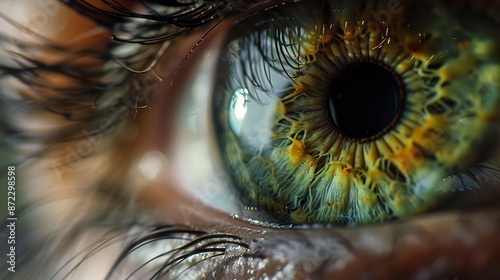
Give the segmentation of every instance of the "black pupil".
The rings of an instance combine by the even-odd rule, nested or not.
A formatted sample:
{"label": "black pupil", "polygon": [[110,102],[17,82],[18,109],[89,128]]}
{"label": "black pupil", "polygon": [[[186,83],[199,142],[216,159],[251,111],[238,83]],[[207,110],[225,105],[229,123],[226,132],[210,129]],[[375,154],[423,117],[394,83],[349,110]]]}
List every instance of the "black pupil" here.
{"label": "black pupil", "polygon": [[328,91],[330,111],[336,126],[341,131],[349,137],[358,138],[370,138],[384,132],[388,126],[394,123],[402,108],[403,89],[398,77],[390,70],[386,67],[372,62],[362,62],[349,65],[336,74],[332,83]]}

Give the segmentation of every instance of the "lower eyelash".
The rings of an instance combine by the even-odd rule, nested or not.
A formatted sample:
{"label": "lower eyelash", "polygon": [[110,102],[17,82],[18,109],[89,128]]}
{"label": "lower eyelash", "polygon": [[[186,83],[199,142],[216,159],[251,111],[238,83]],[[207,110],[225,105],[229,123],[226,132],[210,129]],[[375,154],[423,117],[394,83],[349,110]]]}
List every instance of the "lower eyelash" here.
{"label": "lower eyelash", "polygon": [[[190,278],[197,279],[203,276],[207,268],[217,265],[217,260],[224,258],[233,253],[239,252],[239,256],[246,254],[249,247],[247,243],[242,241],[241,237],[229,234],[213,234],[181,226],[164,226],[142,231],[147,233],[136,236],[122,252],[117,261],[109,273],[107,278],[112,279],[114,275],[127,275],[127,278],[134,278],[143,279],[146,277],[153,279],[163,279],[164,276],[170,279],[175,279]],[[203,269],[191,269],[199,266],[203,267]]]}

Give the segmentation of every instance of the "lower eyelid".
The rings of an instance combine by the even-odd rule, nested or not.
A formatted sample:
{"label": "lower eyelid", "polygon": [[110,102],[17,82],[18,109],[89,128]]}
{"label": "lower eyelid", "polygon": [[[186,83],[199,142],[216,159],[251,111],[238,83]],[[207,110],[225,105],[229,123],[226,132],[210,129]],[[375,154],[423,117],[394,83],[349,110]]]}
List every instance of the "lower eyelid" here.
{"label": "lower eyelid", "polygon": [[[308,275],[335,278],[335,277],[355,279],[360,279],[369,275],[369,279],[391,279],[395,277],[399,279],[411,279],[420,273],[428,273],[429,279],[437,279],[448,273],[477,278],[480,273],[492,275],[491,267],[497,262],[500,243],[496,242],[496,237],[500,232],[500,227],[497,221],[500,216],[500,212],[496,210],[465,214],[453,214],[437,215],[396,224],[361,227],[354,229],[319,229],[269,230],[265,235],[253,234],[248,238],[250,250],[255,254],[267,259],[272,263],[279,262],[280,257],[293,265],[300,273],[301,268]],[[297,256],[297,250],[302,253]]]}
{"label": "lower eyelid", "polygon": [[[496,239],[500,231],[498,220],[500,212],[496,210],[464,214],[453,213],[416,219],[406,222],[364,227],[335,229],[306,228],[289,230],[279,229],[251,229],[247,227],[235,227],[224,225],[212,226],[194,237],[210,239],[220,233],[225,237],[235,236],[235,241],[241,245],[226,248],[225,256],[221,259],[206,258],[203,262],[209,267],[216,266],[210,273],[220,279],[247,278],[284,273],[288,275],[337,279],[416,279],[423,274],[428,279],[439,279],[449,277],[458,277],[464,279],[490,278],[495,275],[494,266],[498,262],[500,246]],[[185,254],[181,246],[192,240],[191,237],[184,241],[174,238],[165,237],[165,239],[154,239],[149,246],[175,249],[160,251],[163,257],[168,257],[176,254],[177,250]],[[192,243],[186,251],[198,254],[198,249],[204,249],[203,241]],[[172,267],[165,273],[176,275],[188,262],[179,268]],[[141,264],[155,257],[157,253],[151,251],[147,258],[138,260]],[[186,228],[174,228],[173,231],[183,232]]]}

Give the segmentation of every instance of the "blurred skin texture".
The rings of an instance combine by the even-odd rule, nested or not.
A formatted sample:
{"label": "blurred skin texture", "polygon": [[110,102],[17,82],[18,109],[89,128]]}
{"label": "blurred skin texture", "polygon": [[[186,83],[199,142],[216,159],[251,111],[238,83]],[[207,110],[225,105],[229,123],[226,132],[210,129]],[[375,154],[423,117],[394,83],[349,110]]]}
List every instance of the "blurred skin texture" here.
{"label": "blurred skin texture", "polygon": [[[19,184],[17,194],[19,200],[16,273],[8,272],[6,262],[1,263],[1,279],[498,279],[500,275],[500,212],[497,195],[474,194],[478,199],[461,204],[451,203],[450,208],[436,213],[419,215],[400,221],[350,227],[330,225],[279,227],[252,217],[247,220],[230,186],[230,178],[222,170],[211,126],[209,99],[219,53],[226,35],[244,18],[261,17],[266,20],[266,10],[292,1],[234,1],[230,5],[209,1],[185,17],[185,28],[167,21],[150,27],[139,35],[126,25],[142,26],[152,19],[135,19],[128,11],[144,14],[163,7],[130,1],[108,5],[100,1],[69,1],[71,8],[60,1],[31,1],[23,7],[13,1],[2,1],[2,56],[2,105],[7,115],[3,125],[8,142],[20,155],[16,158]],[[486,15],[500,27],[498,1],[469,4],[461,0],[456,6]],[[131,42],[139,36],[157,38],[164,34],[175,34],[152,45]],[[188,25],[194,16],[206,17],[205,23]],[[183,7],[170,7],[166,14],[183,11]],[[83,15],[77,11],[89,11],[87,3],[99,8]],[[320,5],[322,1],[308,1],[310,5]],[[195,132],[186,129],[188,124],[195,127]]]}

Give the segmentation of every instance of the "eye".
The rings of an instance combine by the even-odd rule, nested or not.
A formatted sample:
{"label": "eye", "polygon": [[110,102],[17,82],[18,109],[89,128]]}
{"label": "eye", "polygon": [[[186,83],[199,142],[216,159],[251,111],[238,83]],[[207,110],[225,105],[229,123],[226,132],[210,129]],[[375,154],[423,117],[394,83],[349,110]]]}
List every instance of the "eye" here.
{"label": "eye", "polygon": [[451,191],[479,188],[499,179],[498,144],[500,93],[500,60],[497,54],[500,38],[494,30],[494,23],[473,13],[454,9],[442,2],[370,1],[363,4],[323,1],[321,5],[310,5],[306,2],[289,3],[266,10],[267,21],[251,16],[233,28],[226,40],[218,68],[213,91],[213,117],[218,145],[223,164],[247,209],[265,212],[280,224],[354,224],[393,220],[428,211],[440,204]]}
{"label": "eye", "polygon": [[[459,211],[440,216],[381,226],[358,227],[353,229],[324,226],[271,230],[269,221],[285,224],[309,223],[293,212],[280,193],[255,184],[251,194],[240,181],[241,160],[232,167],[229,156],[240,155],[252,159],[262,150],[269,154],[281,149],[294,164],[280,179],[309,177],[302,165],[313,143],[306,134],[295,134],[289,147],[264,143],[263,150],[247,141],[262,121],[250,122],[261,113],[271,123],[263,128],[272,131],[277,117],[284,118],[275,105],[288,100],[287,106],[316,106],[319,101],[289,98],[299,85],[306,86],[309,94],[323,95],[322,108],[318,108],[335,132],[359,144],[374,143],[394,132],[403,121],[408,108],[408,88],[394,86],[405,83],[405,76],[395,66],[394,60],[363,60],[345,65],[332,76],[333,58],[322,58],[329,43],[322,30],[311,31],[310,26],[330,27],[329,22],[357,22],[365,16],[374,34],[385,31],[381,22],[400,23],[397,1],[360,3],[341,1],[256,1],[139,1],[143,6],[128,11],[128,2],[91,0],[62,1],[95,21],[97,30],[88,30],[76,14],[58,9],[55,1],[38,1],[32,19],[47,19],[68,31],[56,37],[57,30],[44,25],[26,25],[33,32],[49,31],[49,37],[28,35],[29,43],[1,33],[2,56],[7,59],[0,62],[3,119],[0,125],[11,141],[21,145],[29,159],[19,168],[28,182],[19,185],[19,197],[28,211],[19,211],[16,259],[19,270],[14,275],[2,265],[1,279],[102,279],[132,279],[148,277],[176,279],[323,278],[392,278],[469,278],[496,275],[498,211],[465,214]],[[475,79],[481,80],[481,92],[498,95],[496,23],[488,21],[483,8],[479,17],[460,2],[440,10],[421,1],[418,7],[403,15],[424,30],[438,22],[454,25],[453,14],[469,29],[470,43],[458,34],[444,44],[461,42],[459,48],[469,50],[464,59],[453,64],[456,70],[439,76],[451,81],[466,80],[460,86],[470,86]],[[495,133],[498,116],[488,113],[499,106],[497,101],[484,102],[472,111],[488,126],[469,129],[473,138],[454,144],[458,136],[445,137],[463,158],[447,156],[458,161],[439,186],[431,187],[439,192],[482,187],[498,177],[497,140]],[[372,73],[388,83],[377,84],[384,98],[375,99],[385,110],[365,106],[374,115],[390,110],[383,119],[354,119],[355,126],[369,124],[361,129],[351,126],[351,114],[362,105],[347,99],[335,103],[328,87],[321,91],[316,87],[327,75],[330,83],[342,86],[360,70],[365,75]],[[425,107],[429,114],[453,118],[461,113],[455,107],[462,102],[451,93]],[[268,6],[264,9],[234,9],[215,30],[205,25],[220,9],[243,4]],[[317,223],[352,223],[370,222],[348,213],[342,218],[351,220],[321,221]],[[143,76],[140,69],[150,69],[167,44],[168,48],[164,61]],[[196,196],[182,195],[174,188],[173,176]],[[398,180],[409,176],[392,166],[382,170]],[[212,36],[222,40],[226,26],[233,26],[226,39],[204,49]],[[228,217],[227,212],[240,214],[250,222],[262,221],[259,227]],[[292,119],[307,115],[304,109],[293,114],[289,125],[311,125]],[[195,197],[206,199],[211,207],[224,209],[226,213],[214,213]],[[328,129],[317,130],[313,131],[321,140],[328,138]],[[151,100],[137,91],[138,87],[152,91]],[[314,204],[302,199],[298,206],[314,208]],[[439,134],[433,131],[431,139],[441,146]],[[24,38],[24,27],[16,26],[16,34]],[[345,85],[348,98],[358,93]],[[255,169],[252,174],[266,175],[266,169]],[[372,97],[361,92],[357,97],[364,100]],[[355,157],[348,148],[344,153],[346,158]],[[246,211],[242,211],[236,195],[240,196]],[[179,90],[185,82],[191,85],[186,91]],[[182,24],[181,31],[167,21]],[[186,27],[201,26],[188,34]],[[347,42],[345,33],[336,41]],[[305,147],[294,145],[294,141],[302,141]],[[354,42],[362,36],[353,32]],[[187,71],[193,64],[199,71]],[[438,72],[445,68],[428,66]],[[118,41],[110,42],[111,32]],[[319,75],[318,69],[331,73]],[[316,166],[329,164],[318,160]]]}

